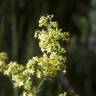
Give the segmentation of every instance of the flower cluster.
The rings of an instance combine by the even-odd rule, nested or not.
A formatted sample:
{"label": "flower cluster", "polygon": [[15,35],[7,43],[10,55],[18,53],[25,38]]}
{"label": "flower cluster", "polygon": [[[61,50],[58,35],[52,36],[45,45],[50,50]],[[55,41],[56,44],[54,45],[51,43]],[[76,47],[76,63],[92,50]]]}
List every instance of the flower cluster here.
{"label": "flower cluster", "polygon": [[62,42],[63,40],[68,41],[69,39],[69,33],[67,32],[63,32],[61,31],[63,30],[58,28],[58,23],[53,21],[52,22],[53,15],[51,16],[46,16],[48,17],[43,16],[40,18],[39,23],[39,27],[41,27],[41,30],[36,30],[35,35],[35,37],[39,39],[39,45],[43,54],[41,57],[36,57],[38,56],[31,58],[33,59],[28,60],[27,64],[25,65],[18,64],[17,62],[9,62],[8,64],[8,58],[6,53],[0,53],[0,72],[1,72],[7,75],[11,78],[13,83],[16,89],[17,88],[21,88],[21,86],[24,90],[21,96],[36,96],[36,93],[37,89],[34,85],[32,81],[32,77],[35,76],[39,79],[46,78],[51,78],[51,79],[56,75],[58,71],[62,71],[66,72],[66,56],[64,55],[66,52],[65,48],[62,48],[59,41],[61,40]]}
{"label": "flower cluster", "polygon": [[15,89],[19,88],[23,88],[24,90],[22,94],[22,96],[36,96],[35,93],[36,89],[35,91],[34,88],[37,89],[33,86],[32,85],[32,78],[33,72],[30,71],[28,65],[29,67],[29,63],[25,66],[22,65],[17,63],[18,62],[9,62],[9,63],[5,61],[7,60],[8,62],[8,59],[7,54],[3,52],[4,53],[0,53],[0,72],[1,72],[6,75],[8,75],[11,79],[14,86],[14,88],[17,88]]}
{"label": "flower cluster", "polygon": [[67,32],[62,32],[62,29],[59,29],[58,24],[57,22],[52,21],[53,15],[51,16],[46,16],[48,17],[43,16],[40,18],[39,25],[41,28],[41,30],[36,30],[35,35],[35,37],[39,39],[39,45],[43,54],[43,56],[39,58],[37,57],[35,57],[34,61],[36,61],[38,66],[39,66],[39,69],[37,71],[38,74],[36,75],[38,76],[39,73],[39,77],[45,76],[45,77],[49,76],[47,77],[54,77],[59,70],[61,70],[65,72],[66,70],[66,56],[62,55],[64,56],[61,55],[66,53],[66,52],[65,48],[62,48],[59,41],[61,40],[62,42],[63,40],[68,41],[69,39],[69,33]]}

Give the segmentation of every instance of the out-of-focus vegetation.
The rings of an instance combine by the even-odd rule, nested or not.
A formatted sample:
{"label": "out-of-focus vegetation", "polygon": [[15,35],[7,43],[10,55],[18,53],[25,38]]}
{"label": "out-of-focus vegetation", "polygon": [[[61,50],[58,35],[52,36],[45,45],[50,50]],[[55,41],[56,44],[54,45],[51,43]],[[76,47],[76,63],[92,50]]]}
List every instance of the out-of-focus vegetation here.
{"label": "out-of-focus vegetation", "polygon": [[38,20],[41,15],[49,14],[53,14],[55,17],[54,19],[58,21],[63,30],[71,33],[71,39],[66,48],[68,49],[68,57],[67,76],[72,85],[81,96],[95,96],[96,94],[96,78],[95,74],[96,72],[95,70],[96,64],[95,60],[96,56],[96,9],[96,0],[41,0],[0,0],[0,51],[6,51],[10,57],[8,58],[12,60],[16,60],[21,63],[26,63],[27,59],[37,55],[41,55],[40,49],[38,46],[37,39],[36,41],[33,37],[34,31],[35,30],[38,23]]}

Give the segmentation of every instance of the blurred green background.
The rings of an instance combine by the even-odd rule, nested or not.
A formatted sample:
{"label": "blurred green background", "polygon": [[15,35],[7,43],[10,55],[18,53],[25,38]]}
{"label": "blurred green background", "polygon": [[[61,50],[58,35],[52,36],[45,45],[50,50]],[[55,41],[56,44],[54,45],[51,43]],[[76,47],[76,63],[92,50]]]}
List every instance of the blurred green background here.
{"label": "blurred green background", "polygon": [[[69,42],[66,46],[67,51],[68,55],[68,59],[67,64],[68,62],[67,72],[67,76],[72,85],[80,95],[81,96],[96,96],[96,46],[96,0],[0,0],[0,52],[4,51],[8,53],[9,59],[10,60],[15,60],[19,62],[20,63],[26,63],[28,59],[34,56],[42,54],[41,53],[38,44],[37,40],[34,39],[34,32],[38,25],[38,21],[41,15],[53,14],[54,16],[54,20],[58,21],[59,24],[63,31],[67,31],[70,32],[71,38]],[[1,80],[0,78],[0,82],[2,82]]]}

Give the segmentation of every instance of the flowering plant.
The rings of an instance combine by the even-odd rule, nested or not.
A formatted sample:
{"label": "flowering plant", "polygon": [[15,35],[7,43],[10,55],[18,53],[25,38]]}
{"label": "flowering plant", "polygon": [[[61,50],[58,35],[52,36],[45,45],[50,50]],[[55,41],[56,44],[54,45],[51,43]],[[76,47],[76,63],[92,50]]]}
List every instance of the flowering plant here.
{"label": "flowering plant", "polygon": [[20,95],[21,96],[36,96],[36,95],[39,91],[39,87],[41,83],[39,84],[34,84],[34,82],[32,78],[36,78],[39,79],[40,82],[43,82],[45,78],[51,79],[55,77],[57,75],[58,71],[66,72],[66,58],[65,54],[66,52],[65,48],[61,47],[59,40],[60,41],[68,41],[69,39],[69,33],[67,32],[63,32],[61,31],[63,30],[58,28],[58,23],[53,21],[52,22],[53,15],[49,16],[42,16],[39,21],[39,25],[40,29],[36,30],[35,34],[35,38],[38,38],[39,40],[39,45],[41,49],[42,53],[42,56],[40,57],[37,56],[32,58],[33,59],[29,59],[26,65],[22,65],[17,63],[18,62],[9,62],[8,64],[8,59],[7,54],[3,52],[1,53],[0,54],[0,72],[2,72],[4,74],[8,75],[11,79],[15,89],[22,88],[23,90],[22,94],[17,94],[16,92],[16,96]]}

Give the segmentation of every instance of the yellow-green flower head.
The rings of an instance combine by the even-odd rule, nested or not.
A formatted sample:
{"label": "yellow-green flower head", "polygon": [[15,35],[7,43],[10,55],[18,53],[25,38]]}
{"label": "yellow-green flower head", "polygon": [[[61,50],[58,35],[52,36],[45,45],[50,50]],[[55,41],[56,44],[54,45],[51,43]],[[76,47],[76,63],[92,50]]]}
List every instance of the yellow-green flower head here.
{"label": "yellow-green flower head", "polygon": [[44,16],[42,16],[39,21],[39,26],[42,27],[42,26],[47,24],[47,20],[49,19]]}
{"label": "yellow-green flower head", "polygon": [[5,63],[8,59],[8,57],[7,53],[3,52],[1,52],[0,55],[0,61],[5,61]]}

